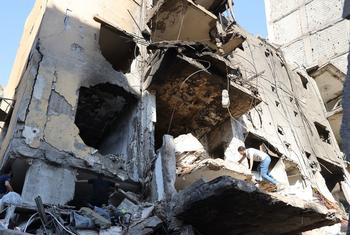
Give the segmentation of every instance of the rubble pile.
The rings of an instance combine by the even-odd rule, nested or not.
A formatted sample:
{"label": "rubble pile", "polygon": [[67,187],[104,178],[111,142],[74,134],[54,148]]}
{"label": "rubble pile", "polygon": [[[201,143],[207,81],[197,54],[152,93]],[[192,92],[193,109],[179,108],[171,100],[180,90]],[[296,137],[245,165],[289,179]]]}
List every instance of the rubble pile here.
{"label": "rubble pile", "polygon": [[36,198],[37,203],[37,207],[33,207],[29,205],[23,204],[19,201],[16,203],[4,202],[4,208],[2,213],[6,212],[5,218],[1,220],[1,230],[12,230],[22,232],[18,234],[76,234],[80,235],[93,234],[110,235],[125,234],[151,234],[159,228],[162,222],[154,213],[154,204],[146,203],[135,204],[128,199],[124,199],[121,204],[116,207],[110,204],[101,208],[96,206],[91,208],[87,207],[83,207],[78,210],[68,206],[57,206],[43,205],[40,197]]}
{"label": "rubble pile", "polygon": [[[232,1],[220,0],[182,0],[134,1],[38,0],[28,22],[8,94],[12,94],[16,100],[8,115],[1,133],[0,166],[2,171],[11,173],[0,176],[0,193],[4,195],[1,203],[0,232],[16,234],[135,235],[153,235],[178,234],[182,235],[281,234],[296,234],[316,228],[336,224],[345,218],[344,208],[350,205],[350,178],[324,114],[324,108],[317,90],[311,89],[313,82],[304,71],[291,71],[283,57],[283,53],[265,40],[250,35],[237,24],[232,11]],[[262,156],[248,163],[246,148],[258,151]],[[277,180],[265,183],[267,173]],[[263,159],[269,160],[262,174]]]}

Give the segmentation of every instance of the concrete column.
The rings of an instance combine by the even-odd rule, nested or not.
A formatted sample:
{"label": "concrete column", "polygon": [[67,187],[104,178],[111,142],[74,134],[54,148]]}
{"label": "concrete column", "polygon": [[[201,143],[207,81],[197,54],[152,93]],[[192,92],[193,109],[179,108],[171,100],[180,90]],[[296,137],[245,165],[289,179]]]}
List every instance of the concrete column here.
{"label": "concrete column", "polygon": [[176,176],[176,164],[175,147],[174,140],[172,136],[168,135],[164,135],[163,138],[163,144],[160,150],[160,152],[162,163],[164,190],[166,198],[171,199],[172,197],[176,192],[175,186]]}
{"label": "concrete column", "polygon": [[41,196],[43,203],[48,204],[64,205],[68,202],[73,199],[75,190],[75,182],[76,176],[74,171],[60,167],[51,166],[41,161],[35,161],[29,168],[26,174],[25,181],[23,188],[22,193],[23,202],[35,205],[34,198]]}

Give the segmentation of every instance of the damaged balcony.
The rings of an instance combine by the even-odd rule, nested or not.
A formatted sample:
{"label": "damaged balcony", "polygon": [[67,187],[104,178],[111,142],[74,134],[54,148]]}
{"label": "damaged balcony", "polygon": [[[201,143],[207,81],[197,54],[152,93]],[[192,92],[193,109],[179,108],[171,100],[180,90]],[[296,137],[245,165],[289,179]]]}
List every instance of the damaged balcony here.
{"label": "damaged balcony", "polygon": [[228,54],[238,47],[240,47],[246,38],[243,31],[234,23],[234,19],[229,22],[223,15],[219,14],[229,6],[225,6],[224,1],[203,0],[199,1],[182,0],[180,1],[159,1],[150,13],[150,17],[148,24],[151,30],[151,38],[153,42],[170,41],[185,41],[192,42],[194,41],[203,43],[210,47],[213,51],[218,51],[222,54]]}
{"label": "damaged balcony", "polygon": [[[166,44],[167,48],[160,52],[159,60],[154,63],[149,74],[152,80],[148,89],[152,91],[156,94],[157,110],[163,110],[157,113],[156,138],[159,144],[160,139],[165,133],[169,133],[174,136],[188,133],[192,133],[199,139],[211,130],[217,125],[230,118],[230,114],[235,118],[239,117],[261,102],[256,90],[252,87],[246,88],[234,82],[235,79],[239,79],[240,75],[239,70],[231,67],[225,59],[215,54],[208,52],[197,53],[192,49],[195,45],[190,46]],[[228,89],[230,104],[228,108],[223,108],[222,103],[222,91]],[[158,45],[158,49],[164,49],[163,45]],[[182,51],[180,54],[178,50]]]}

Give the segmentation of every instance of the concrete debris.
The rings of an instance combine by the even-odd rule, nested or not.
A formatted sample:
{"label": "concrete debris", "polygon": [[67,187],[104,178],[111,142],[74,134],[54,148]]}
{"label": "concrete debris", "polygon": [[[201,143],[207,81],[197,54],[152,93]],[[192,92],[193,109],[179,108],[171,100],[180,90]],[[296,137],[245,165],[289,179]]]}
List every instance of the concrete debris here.
{"label": "concrete debris", "polygon": [[122,213],[125,214],[129,214],[131,216],[135,216],[134,218],[130,217],[133,219],[136,219],[138,215],[137,214],[139,207],[127,199],[124,199],[120,205],[116,208]]}
{"label": "concrete debris", "polygon": [[128,232],[128,234],[133,235],[148,235],[153,233],[162,222],[157,216],[152,216],[154,217],[150,217],[134,226],[130,227],[130,229]]}
{"label": "concrete debris", "polygon": [[181,135],[175,138],[174,141],[175,145],[175,149],[176,153],[191,152],[197,151],[202,152],[204,151],[204,148],[202,144],[191,134],[187,134],[185,135]]}
{"label": "concrete debris", "polygon": [[[183,235],[206,234],[295,234],[345,221],[346,212],[350,207],[350,168],[344,159],[333,131],[340,114],[341,86],[345,76],[336,61],[296,67],[283,57],[290,48],[284,45],[281,50],[263,39],[253,36],[240,27],[233,14],[233,2],[224,0],[84,1],[37,0],[27,21],[9,83],[0,101],[1,123],[0,171],[13,173],[0,175],[0,203],[4,210],[0,215],[1,228],[9,234],[81,234],[85,235],[130,234],[179,234]],[[237,152],[240,146],[260,150],[260,155],[250,163]],[[261,168],[279,182],[272,184],[264,181],[261,176]],[[272,159],[265,169],[259,160]]]}
{"label": "concrete debris", "polygon": [[[295,234],[321,225],[325,226],[340,221],[341,217],[336,216],[329,220],[329,216],[328,209],[315,203],[306,203],[296,198],[291,198],[286,200],[278,195],[267,195],[251,184],[224,176],[209,182],[190,187],[178,194],[172,208],[173,213],[179,218],[194,226],[199,230],[201,234],[236,234],[240,233],[247,234],[253,233],[258,234],[275,234],[288,233]],[[245,214],[240,214],[240,207],[245,208]],[[232,218],[231,223],[225,223],[228,217]],[[255,227],[246,226],[247,223],[254,223]],[[304,218],[301,224],[299,218],[300,215]],[[246,197],[246,201],[241,199]],[[262,212],[265,216],[261,217]]]}
{"label": "concrete debris", "polygon": [[121,227],[114,226],[106,230],[101,230],[99,233],[99,235],[122,235],[123,233],[122,227]]}
{"label": "concrete debris", "polygon": [[85,216],[91,219],[99,228],[104,229],[111,227],[111,222],[109,221],[105,218],[96,212],[88,208],[83,207],[83,208],[80,209],[79,212],[80,213]]}
{"label": "concrete debris", "polygon": [[71,211],[70,222],[76,229],[91,229],[95,227],[93,220],[91,218],[81,215],[78,213],[73,211],[72,213]]}

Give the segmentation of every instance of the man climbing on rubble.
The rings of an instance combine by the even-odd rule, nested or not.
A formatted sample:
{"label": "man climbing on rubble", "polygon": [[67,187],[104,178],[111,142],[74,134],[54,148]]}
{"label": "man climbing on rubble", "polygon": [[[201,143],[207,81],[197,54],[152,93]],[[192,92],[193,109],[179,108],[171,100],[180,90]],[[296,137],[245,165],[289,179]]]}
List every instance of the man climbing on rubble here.
{"label": "man climbing on rubble", "polygon": [[14,191],[12,187],[10,182],[11,182],[12,173],[10,169],[9,171],[5,172],[5,174],[1,175],[0,178],[0,198],[2,198],[5,194],[9,192],[13,192]]}
{"label": "man climbing on rubble", "polygon": [[259,171],[261,175],[261,176],[264,180],[269,182],[275,185],[279,185],[278,181],[272,177],[268,171],[271,160],[270,156],[266,153],[262,151],[253,148],[249,148],[247,149],[243,146],[238,147],[238,151],[241,155],[242,157],[238,162],[240,165],[242,161],[246,158],[248,158],[249,162],[250,172],[252,169],[253,165],[253,161],[260,162],[259,167]]}

